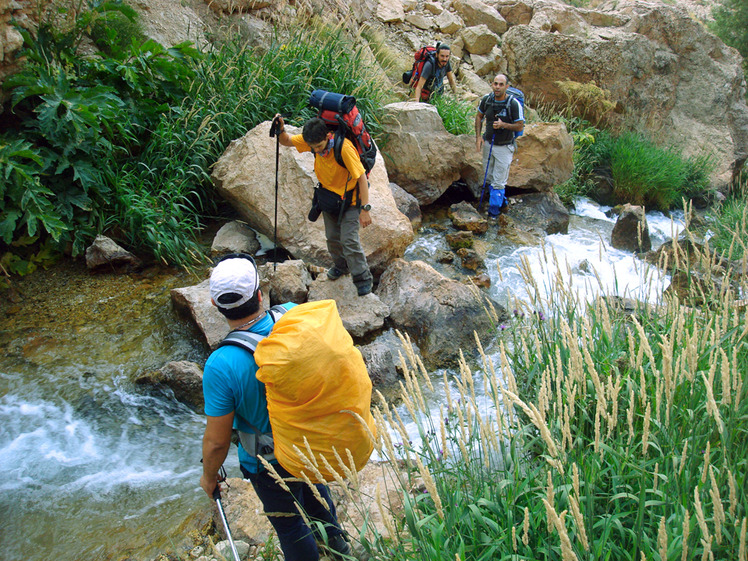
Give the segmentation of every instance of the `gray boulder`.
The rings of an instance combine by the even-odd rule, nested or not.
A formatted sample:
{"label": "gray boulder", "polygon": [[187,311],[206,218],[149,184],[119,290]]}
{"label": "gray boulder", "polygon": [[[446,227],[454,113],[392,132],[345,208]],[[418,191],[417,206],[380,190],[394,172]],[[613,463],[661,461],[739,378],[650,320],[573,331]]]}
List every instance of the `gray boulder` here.
{"label": "gray boulder", "polygon": [[530,231],[534,229],[544,232],[549,235],[560,233],[564,234],[568,233],[569,213],[555,192],[547,193],[529,193],[512,199],[512,203],[508,208],[507,213],[514,221],[516,225]]}
{"label": "gray boulder", "polygon": [[196,363],[189,361],[174,361],[166,364],[158,371],[150,372],[138,377],[134,382],[139,385],[162,386],[170,388],[173,392],[176,399],[186,404],[197,411],[202,412],[204,407],[204,402],[202,386],[203,371]]}
{"label": "gray boulder", "polygon": [[[377,293],[383,302],[389,306],[391,311],[389,320],[394,327],[408,333],[417,343],[428,365],[435,367],[456,363],[460,349],[469,354],[475,347],[474,330],[484,341],[491,337],[492,325],[484,307],[484,297],[466,285],[445,277],[423,261],[408,262],[397,258],[381,277]],[[502,316],[505,311],[498,303],[491,303]]]}
{"label": "gray boulder", "polygon": [[102,235],[97,235],[92,245],[87,248],[85,254],[87,268],[92,272],[126,272],[139,269],[143,266],[139,259],[107,237]]}
{"label": "gray boulder", "polygon": [[639,253],[650,251],[652,246],[644,207],[628,204],[624,204],[621,209],[611,235],[611,244],[614,248]]}
{"label": "gray boulder", "polygon": [[299,304],[306,301],[309,287],[312,283],[312,278],[306,265],[300,260],[291,260],[275,264],[269,263],[259,266],[259,273],[261,281],[261,288],[265,299],[269,299],[269,305],[281,304],[291,302]]}
{"label": "gray boulder", "polygon": [[255,232],[241,221],[232,221],[225,224],[219,229],[214,238],[211,248],[211,253],[217,255],[240,252],[254,255],[261,247]]}
{"label": "gray boulder", "polygon": [[315,301],[331,299],[335,301],[344,326],[353,338],[361,338],[372,332],[382,329],[385,320],[389,314],[389,307],[375,294],[371,293],[362,297],[358,296],[356,288],[351,279],[350,275],[346,275],[334,281],[330,280],[324,275],[320,275],[310,286],[308,297],[309,301]]}

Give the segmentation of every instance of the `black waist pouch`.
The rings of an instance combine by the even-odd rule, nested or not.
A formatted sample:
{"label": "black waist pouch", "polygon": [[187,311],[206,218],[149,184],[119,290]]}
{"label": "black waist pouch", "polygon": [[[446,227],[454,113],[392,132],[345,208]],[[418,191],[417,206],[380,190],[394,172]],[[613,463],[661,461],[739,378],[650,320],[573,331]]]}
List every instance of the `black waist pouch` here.
{"label": "black waist pouch", "polygon": [[319,185],[315,188],[312,203],[312,207],[308,216],[308,219],[313,222],[317,220],[321,212],[326,212],[333,215],[337,215],[338,219],[338,223],[340,223],[344,212],[352,204],[353,190],[347,191],[344,198],[337,194]]}

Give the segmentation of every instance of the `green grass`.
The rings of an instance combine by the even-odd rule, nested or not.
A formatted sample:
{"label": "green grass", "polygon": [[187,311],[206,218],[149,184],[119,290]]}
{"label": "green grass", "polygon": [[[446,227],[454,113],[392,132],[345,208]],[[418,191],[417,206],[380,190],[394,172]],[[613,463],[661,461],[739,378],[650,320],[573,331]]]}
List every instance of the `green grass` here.
{"label": "green grass", "polygon": [[[380,498],[372,509],[384,511],[386,529],[360,528],[358,538],[376,559],[407,560],[624,560],[737,559],[745,559],[748,487],[748,383],[748,331],[745,311],[734,292],[714,293],[710,312],[684,307],[672,296],[660,304],[642,302],[631,316],[615,309],[614,299],[600,298],[588,306],[561,287],[549,301],[535,300],[519,306],[514,321],[499,341],[501,359],[496,368],[485,356],[481,365],[472,367],[462,359],[458,374],[429,375],[411,353],[400,397],[404,411],[396,412],[382,397],[375,413],[378,426],[377,451],[387,458],[388,485],[400,499],[388,502]],[[539,294],[536,282],[556,282],[533,278],[529,270],[522,271],[530,294]],[[746,244],[745,217],[735,232],[737,244]],[[413,421],[421,442],[413,444],[404,424]],[[429,400],[437,384],[444,401]]]}
{"label": "green grass", "polygon": [[476,112],[476,108],[474,104],[468,102],[450,95],[433,95],[430,102],[437,110],[448,132],[454,135],[467,134],[474,134],[474,123]]}

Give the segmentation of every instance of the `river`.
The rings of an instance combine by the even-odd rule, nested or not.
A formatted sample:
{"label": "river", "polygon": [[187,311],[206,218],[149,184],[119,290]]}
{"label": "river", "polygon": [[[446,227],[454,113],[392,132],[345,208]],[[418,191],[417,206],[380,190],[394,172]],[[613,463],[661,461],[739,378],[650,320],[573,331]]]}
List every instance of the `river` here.
{"label": "river", "polygon": [[[138,374],[158,368],[170,360],[192,360],[202,365],[208,354],[195,328],[174,313],[168,296],[171,288],[196,284],[204,278],[168,269],[148,270],[144,275],[90,275],[82,264],[65,261],[45,271],[38,271],[19,282],[22,294],[18,301],[0,301],[0,510],[3,514],[0,556],[9,561],[55,561],[150,559],[158,552],[179,547],[185,518],[202,514],[210,502],[198,486],[203,418],[165,393],[152,395],[133,384]],[[561,272],[585,299],[605,289],[606,293],[637,298],[656,296],[667,286],[667,277],[652,279],[645,265],[630,254],[608,246],[615,219],[605,215],[606,210],[587,200],[579,200],[567,234],[547,236],[544,251],[556,252]],[[518,263],[526,258],[538,280],[548,277],[543,248],[511,246],[491,231],[485,236],[492,297],[506,306],[512,297],[524,298]],[[432,262],[438,249],[446,248],[441,228],[432,228],[427,217],[424,227],[406,253],[406,259],[423,259],[446,272],[445,266]],[[655,248],[682,227],[682,213],[676,213],[674,221],[658,213],[647,214]],[[233,451],[227,465],[231,477],[239,474]]]}

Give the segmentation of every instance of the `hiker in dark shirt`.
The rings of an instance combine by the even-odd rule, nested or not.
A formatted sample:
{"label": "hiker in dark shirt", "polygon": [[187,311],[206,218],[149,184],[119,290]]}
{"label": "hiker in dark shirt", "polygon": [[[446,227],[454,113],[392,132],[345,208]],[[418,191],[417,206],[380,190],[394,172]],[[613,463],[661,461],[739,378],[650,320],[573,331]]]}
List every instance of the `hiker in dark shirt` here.
{"label": "hiker in dark shirt", "polygon": [[456,81],[449,61],[451,54],[450,47],[445,44],[438,44],[435,60],[435,64],[430,60],[425,63],[420,77],[415,89],[415,100],[428,101],[434,93],[442,94],[444,85],[443,80],[446,75],[453,93],[457,93]]}
{"label": "hiker in dark shirt", "polygon": [[[493,91],[481,99],[475,119],[476,151],[482,151],[489,191],[489,217],[496,218],[505,202],[505,188],[516,146],[515,141],[515,134],[524,129],[524,117],[522,104],[514,97],[507,94],[509,84],[507,76],[498,73],[491,85]],[[486,123],[485,133],[481,134],[484,119]]]}

